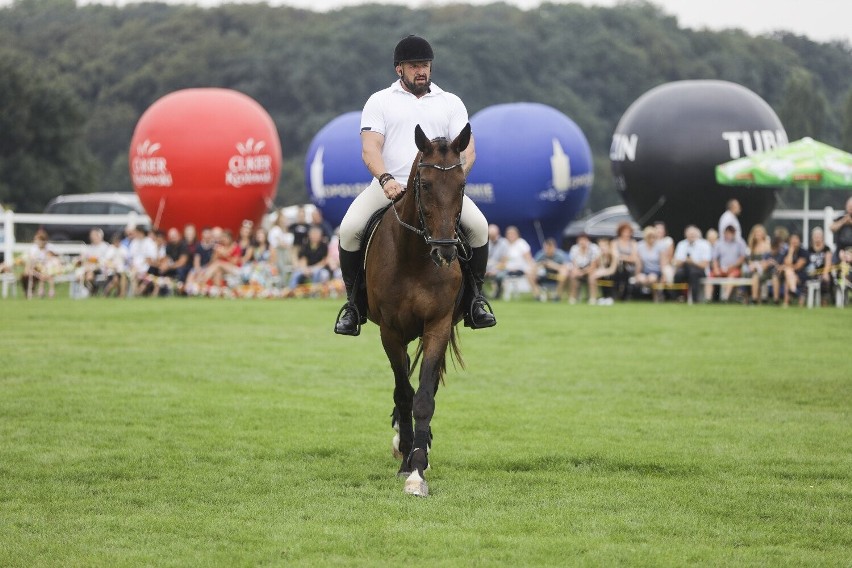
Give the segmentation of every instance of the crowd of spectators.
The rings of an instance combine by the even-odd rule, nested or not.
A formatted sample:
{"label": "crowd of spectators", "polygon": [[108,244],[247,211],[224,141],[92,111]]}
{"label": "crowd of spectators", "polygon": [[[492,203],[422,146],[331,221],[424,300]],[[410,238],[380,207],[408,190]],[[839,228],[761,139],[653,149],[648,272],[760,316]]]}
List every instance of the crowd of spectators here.
{"label": "crowd of spectators", "polygon": [[338,296],[344,293],[337,257],[337,239],[319,210],[313,210],[311,222],[307,222],[304,208],[300,208],[294,222],[290,224],[283,213],[279,213],[269,231],[244,220],[235,238],[230,230],[219,227],[204,227],[198,232],[194,225],[187,225],[181,230],[172,227],[166,232],[128,225],[123,234],[112,235],[108,243],[100,229],[91,229],[89,242],[70,264],[51,248],[45,230],[37,231],[32,246],[24,256],[21,283],[28,297],[54,295],[56,277],[63,274],[77,287],[77,296],[171,296],[256,297]]}
{"label": "crowd of spectators", "polygon": [[[740,203],[731,199],[717,227],[704,233],[694,225],[686,227],[683,239],[675,244],[661,221],[645,227],[638,242],[629,223],[619,225],[613,238],[592,239],[583,233],[565,251],[549,238],[535,255],[516,227],[507,226],[503,237],[496,224],[489,227],[488,291],[492,298],[504,297],[503,288],[507,280],[523,281],[536,300],[579,302],[582,295],[589,304],[606,305],[645,296],[656,302],[685,299],[688,293],[693,302],[773,303],[786,306],[804,303],[807,283],[817,283],[823,303],[830,301],[839,282],[851,287],[849,266],[852,262],[852,197],[831,227],[836,248],[828,247],[822,227],[813,228],[807,248],[799,235],[778,226],[771,236],[763,225],[754,225],[744,239],[739,222]],[[77,286],[78,296],[159,296],[268,297],[340,296],[345,294],[339,266],[337,236],[316,208],[309,219],[304,208],[299,208],[292,224],[281,211],[268,231],[245,220],[236,235],[220,227],[203,227],[199,234],[193,225],[161,231],[132,226],[106,240],[100,228],[91,230],[89,242],[70,267],[48,242],[47,232],[37,230],[32,245],[22,259],[21,284],[28,297],[54,296],[56,279],[63,275]],[[706,278],[737,279],[736,284],[701,284]]]}
{"label": "crowd of spectators", "polygon": [[736,199],[730,200],[717,229],[710,228],[705,234],[695,225],[686,227],[683,239],[677,243],[667,234],[665,224],[660,221],[643,229],[641,240],[635,241],[630,223],[619,224],[614,238],[600,238],[596,244],[585,234],[581,234],[567,252],[558,248],[553,238],[546,240],[541,251],[532,257],[530,247],[514,226],[507,227],[503,238],[496,224],[489,227],[489,267],[487,273],[492,298],[508,297],[503,290],[507,282],[522,279],[534,297],[540,301],[560,301],[566,296],[569,304],[580,302],[581,287],[586,287],[586,300],[589,304],[606,305],[639,297],[647,297],[658,303],[670,299],[683,302],[689,294],[692,302],[736,302],[746,304],[772,303],[786,306],[805,303],[808,282],[818,283],[822,303],[830,302],[836,285],[851,286],[849,266],[852,261],[852,201],[850,197],[845,211],[832,225],[836,246],[834,250],[826,244],[822,227],[813,228],[808,247],[803,246],[801,236],[778,226],[771,237],[763,225],[754,225],[744,240],[739,220],[741,205]]}

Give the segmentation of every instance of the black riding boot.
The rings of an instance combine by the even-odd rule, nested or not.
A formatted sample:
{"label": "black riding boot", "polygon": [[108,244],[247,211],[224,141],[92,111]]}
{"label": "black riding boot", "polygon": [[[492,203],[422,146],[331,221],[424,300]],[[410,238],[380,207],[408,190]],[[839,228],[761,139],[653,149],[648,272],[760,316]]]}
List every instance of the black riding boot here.
{"label": "black riding boot", "polygon": [[497,324],[494,314],[487,310],[486,305],[490,310],[490,305],[482,294],[482,290],[488,259],[488,244],[471,249],[471,257],[468,263],[471,276],[476,288],[467,286],[463,300],[465,309],[464,326],[476,329],[491,327]]}
{"label": "black riding boot", "polygon": [[359,305],[358,292],[355,288],[361,268],[361,251],[350,252],[340,248],[340,265],[343,279],[346,289],[348,301],[339,311],[334,331],[338,334],[356,336],[360,334],[360,325],[366,322],[366,306]]}

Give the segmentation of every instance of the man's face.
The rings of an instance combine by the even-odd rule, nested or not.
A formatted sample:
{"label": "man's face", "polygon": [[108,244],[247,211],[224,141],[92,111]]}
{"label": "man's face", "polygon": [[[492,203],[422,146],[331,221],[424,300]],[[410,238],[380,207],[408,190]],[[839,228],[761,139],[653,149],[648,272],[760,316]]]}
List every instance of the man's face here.
{"label": "man's face", "polygon": [[693,228],[691,228],[686,231],[686,236],[687,240],[691,243],[696,241],[699,237],[700,234],[698,230]]}
{"label": "man's face", "polygon": [[735,231],[731,230],[725,230],[724,232],[724,236],[725,240],[731,242],[735,240]]}
{"label": "man's face", "polygon": [[416,96],[422,96],[428,92],[431,82],[431,61],[415,61],[413,62],[404,62],[397,66],[397,71],[406,89]]}

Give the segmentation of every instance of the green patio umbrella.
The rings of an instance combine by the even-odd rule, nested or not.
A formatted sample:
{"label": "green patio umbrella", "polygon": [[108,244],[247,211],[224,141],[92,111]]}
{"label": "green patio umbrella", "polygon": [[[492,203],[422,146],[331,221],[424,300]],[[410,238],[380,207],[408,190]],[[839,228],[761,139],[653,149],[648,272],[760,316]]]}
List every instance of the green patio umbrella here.
{"label": "green patio umbrella", "polygon": [[[778,187],[791,186],[801,188],[804,192],[804,210],[809,211],[809,192],[811,188],[838,189],[852,189],[852,154],[814,140],[809,136],[788,145],[721,164],[715,168],[716,181],[723,185],[744,185]],[[804,220],[803,239],[807,242],[809,236],[807,215]]]}

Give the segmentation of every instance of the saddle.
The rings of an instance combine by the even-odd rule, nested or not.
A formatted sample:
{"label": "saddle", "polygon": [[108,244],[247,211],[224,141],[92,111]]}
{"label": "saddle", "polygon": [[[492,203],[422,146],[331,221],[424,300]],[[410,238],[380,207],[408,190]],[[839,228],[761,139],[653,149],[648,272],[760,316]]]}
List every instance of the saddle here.
{"label": "saddle", "polygon": [[355,276],[352,291],[352,296],[349,300],[349,303],[353,304],[358,312],[359,316],[359,323],[363,325],[367,321],[368,311],[368,307],[366,283],[366,262],[367,254],[375,232],[382,220],[385,213],[392,205],[392,203],[381,208],[373,213],[368,220],[361,234],[363,235],[362,240],[365,244],[358,250],[359,258],[358,265],[360,268]]}

